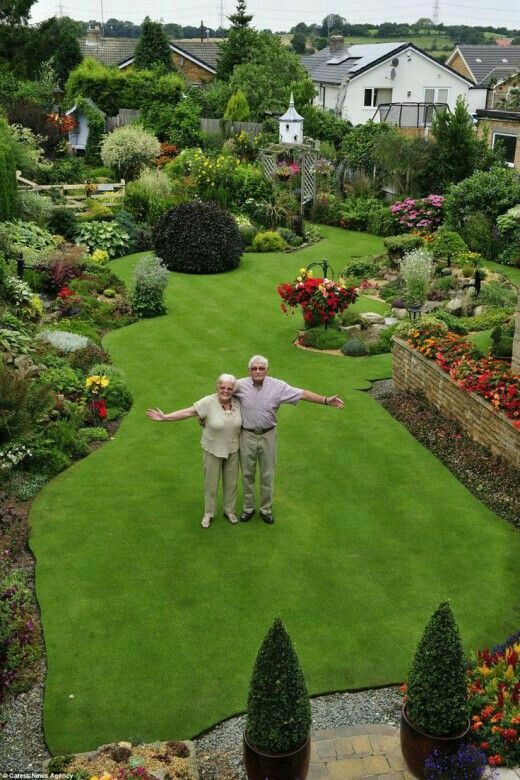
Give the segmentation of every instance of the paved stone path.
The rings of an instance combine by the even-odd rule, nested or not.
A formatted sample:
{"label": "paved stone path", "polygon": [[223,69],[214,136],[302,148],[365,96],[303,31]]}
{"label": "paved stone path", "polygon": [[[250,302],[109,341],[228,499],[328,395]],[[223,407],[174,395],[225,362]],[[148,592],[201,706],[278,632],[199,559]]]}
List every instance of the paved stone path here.
{"label": "paved stone path", "polygon": [[[414,780],[412,775],[406,770],[400,748],[399,729],[387,726],[365,726],[361,726],[319,730],[312,733],[311,763],[307,780],[353,780],[360,777],[366,780]],[[500,769],[498,777],[502,780],[519,780],[520,770]]]}

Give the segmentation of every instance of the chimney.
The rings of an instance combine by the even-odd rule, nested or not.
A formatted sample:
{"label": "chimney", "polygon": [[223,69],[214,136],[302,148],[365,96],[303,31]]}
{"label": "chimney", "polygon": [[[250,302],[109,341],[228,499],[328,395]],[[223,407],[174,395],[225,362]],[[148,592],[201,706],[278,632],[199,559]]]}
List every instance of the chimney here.
{"label": "chimney", "polygon": [[98,25],[92,28],[88,27],[86,39],[87,45],[96,45],[100,42],[101,36],[101,31]]}
{"label": "chimney", "polygon": [[339,51],[344,48],[344,37],[341,35],[332,35],[329,40],[329,49],[331,53]]}

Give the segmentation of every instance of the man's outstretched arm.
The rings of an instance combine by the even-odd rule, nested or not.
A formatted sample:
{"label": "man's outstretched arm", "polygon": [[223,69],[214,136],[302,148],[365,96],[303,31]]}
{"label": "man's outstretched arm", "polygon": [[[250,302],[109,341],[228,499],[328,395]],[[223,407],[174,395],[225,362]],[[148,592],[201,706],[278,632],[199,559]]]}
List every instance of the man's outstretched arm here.
{"label": "man's outstretched arm", "polygon": [[330,406],[338,408],[343,408],[344,404],[343,400],[337,395],[331,396],[326,396],[320,395],[308,390],[303,390],[301,400],[313,403]]}

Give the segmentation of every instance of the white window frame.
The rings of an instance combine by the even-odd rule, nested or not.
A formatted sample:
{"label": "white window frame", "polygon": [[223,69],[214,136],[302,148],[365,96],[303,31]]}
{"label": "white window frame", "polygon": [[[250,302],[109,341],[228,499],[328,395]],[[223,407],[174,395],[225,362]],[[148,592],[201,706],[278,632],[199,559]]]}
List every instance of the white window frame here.
{"label": "white window frame", "polygon": [[434,90],[434,98],[433,103],[435,104],[440,102],[444,103],[444,101],[438,101],[438,94],[440,90],[447,90],[447,97],[445,103],[449,103],[450,92],[451,88],[447,86],[429,86],[424,88],[424,102],[426,102],[426,90]]}
{"label": "white window frame", "polygon": [[498,131],[494,131],[493,133],[492,148],[494,151],[496,139],[497,136],[502,137],[509,137],[514,138],[516,142],[515,151],[513,162],[510,162],[506,160],[504,161],[507,166],[513,168],[515,167],[514,159],[516,158],[516,155],[518,144],[520,141],[520,137],[515,134],[502,132]]}
{"label": "white window frame", "polygon": [[[393,94],[393,87],[374,87],[370,88],[366,87],[363,90],[363,109],[368,111],[369,110],[377,109],[378,105],[376,102],[377,97],[377,92],[381,90],[388,90]],[[371,105],[369,106],[365,105],[365,91],[371,91]]]}

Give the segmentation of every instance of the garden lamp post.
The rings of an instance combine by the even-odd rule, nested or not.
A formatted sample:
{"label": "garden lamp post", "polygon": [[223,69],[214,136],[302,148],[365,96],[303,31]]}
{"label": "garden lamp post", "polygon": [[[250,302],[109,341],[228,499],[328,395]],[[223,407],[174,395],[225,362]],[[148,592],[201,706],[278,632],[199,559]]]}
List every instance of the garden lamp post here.
{"label": "garden lamp post", "polygon": [[[334,276],[334,269],[329,265],[328,260],[324,258],[321,262],[314,262],[308,265],[305,272],[309,272],[312,268],[317,267],[322,268],[323,278],[330,278]],[[330,271],[330,277],[329,274],[329,269]]]}
{"label": "garden lamp post", "polygon": [[55,102],[57,106],[58,114],[58,126],[61,133],[61,119],[62,115],[61,104],[65,93],[64,91],[57,82],[53,90],[53,95]]}
{"label": "garden lamp post", "polygon": [[[328,260],[324,258],[321,262],[314,262],[308,265],[306,269],[307,274],[312,268],[317,267],[321,268],[324,280],[325,278],[330,279],[334,274],[333,268],[329,265]],[[328,329],[328,320],[326,320],[324,324],[325,329]],[[329,269],[331,273],[329,277]]]}

